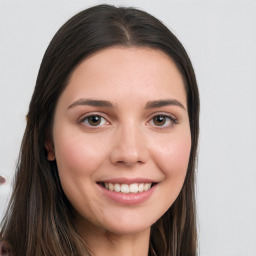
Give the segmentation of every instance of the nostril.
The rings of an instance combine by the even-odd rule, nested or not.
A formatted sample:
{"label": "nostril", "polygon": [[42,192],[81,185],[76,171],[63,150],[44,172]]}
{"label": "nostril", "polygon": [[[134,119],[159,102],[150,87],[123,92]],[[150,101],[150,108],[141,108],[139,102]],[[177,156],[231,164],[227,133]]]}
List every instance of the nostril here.
{"label": "nostril", "polygon": [[6,179],[2,176],[0,176],[0,185],[4,184],[6,181]]}

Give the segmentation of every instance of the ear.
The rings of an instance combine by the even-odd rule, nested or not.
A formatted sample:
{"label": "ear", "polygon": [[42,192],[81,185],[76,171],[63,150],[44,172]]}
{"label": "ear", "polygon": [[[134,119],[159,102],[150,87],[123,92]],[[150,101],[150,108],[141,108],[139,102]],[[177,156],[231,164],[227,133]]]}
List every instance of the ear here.
{"label": "ear", "polygon": [[55,155],[53,143],[51,140],[47,140],[45,143],[45,147],[47,151],[47,157],[48,161],[54,161],[55,159]]}

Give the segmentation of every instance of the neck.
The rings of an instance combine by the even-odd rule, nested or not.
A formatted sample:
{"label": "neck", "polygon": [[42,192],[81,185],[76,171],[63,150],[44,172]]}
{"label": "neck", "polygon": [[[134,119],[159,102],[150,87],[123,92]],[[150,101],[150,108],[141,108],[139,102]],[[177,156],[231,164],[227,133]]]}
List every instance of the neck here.
{"label": "neck", "polygon": [[144,234],[130,235],[119,235],[107,232],[100,237],[94,238],[87,238],[86,241],[89,247],[95,256],[104,256],[108,255],[117,256],[148,256],[149,240],[149,230],[142,233]]}
{"label": "neck", "polygon": [[148,256],[149,243],[150,235],[150,228],[135,234],[117,234],[101,229],[95,229],[95,226],[90,229],[90,225],[86,225],[86,231],[80,224],[78,227],[78,231],[81,236],[88,246],[89,249],[93,256],[104,256],[108,255],[115,256]]}

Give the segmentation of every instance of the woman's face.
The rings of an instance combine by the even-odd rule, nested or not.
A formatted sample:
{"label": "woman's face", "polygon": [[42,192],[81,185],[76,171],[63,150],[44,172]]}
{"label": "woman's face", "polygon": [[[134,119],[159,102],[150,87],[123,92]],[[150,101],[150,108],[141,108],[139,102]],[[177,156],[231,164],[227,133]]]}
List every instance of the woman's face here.
{"label": "woman's face", "polygon": [[61,184],[66,195],[75,210],[77,225],[85,230],[95,230],[108,231],[117,234],[133,234],[146,230],[164,214],[176,199],[182,187],[187,169],[191,145],[191,137],[184,85],[182,77],[171,59],[161,51],[147,48],[108,48],[93,55],[84,60],[73,72],[66,88],[60,97],[55,112],[53,130],[53,137],[54,153],[48,142],[48,160],[56,158]]}

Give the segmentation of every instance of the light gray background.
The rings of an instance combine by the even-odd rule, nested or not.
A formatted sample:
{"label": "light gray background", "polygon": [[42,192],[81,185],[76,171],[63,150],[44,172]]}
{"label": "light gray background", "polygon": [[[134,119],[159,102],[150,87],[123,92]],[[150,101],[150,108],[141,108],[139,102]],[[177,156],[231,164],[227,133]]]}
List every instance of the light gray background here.
{"label": "light gray background", "polygon": [[[200,250],[200,256],[256,256],[256,167],[255,163],[256,155],[256,48],[256,1],[232,1],[186,0],[180,1],[148,0],[104,1],[118,5],[134,6],[144,9],[159,18],[175,33],[185,46],[192,60],[197,76],[201,98],[201,128],[197,191]],[[101,1],[94,1],[36,0],[26,1],[0,0],[0,141],[0,175],[4,175],[9,181],[4,185],[0,186],[0,219],[4,211],[10,193],[11,183],[21,140],[25,125],[25,117],[41,60],[47,46],[52,37],[58,29],[65,21],[76,13],[94,4],[105,3]]]}

